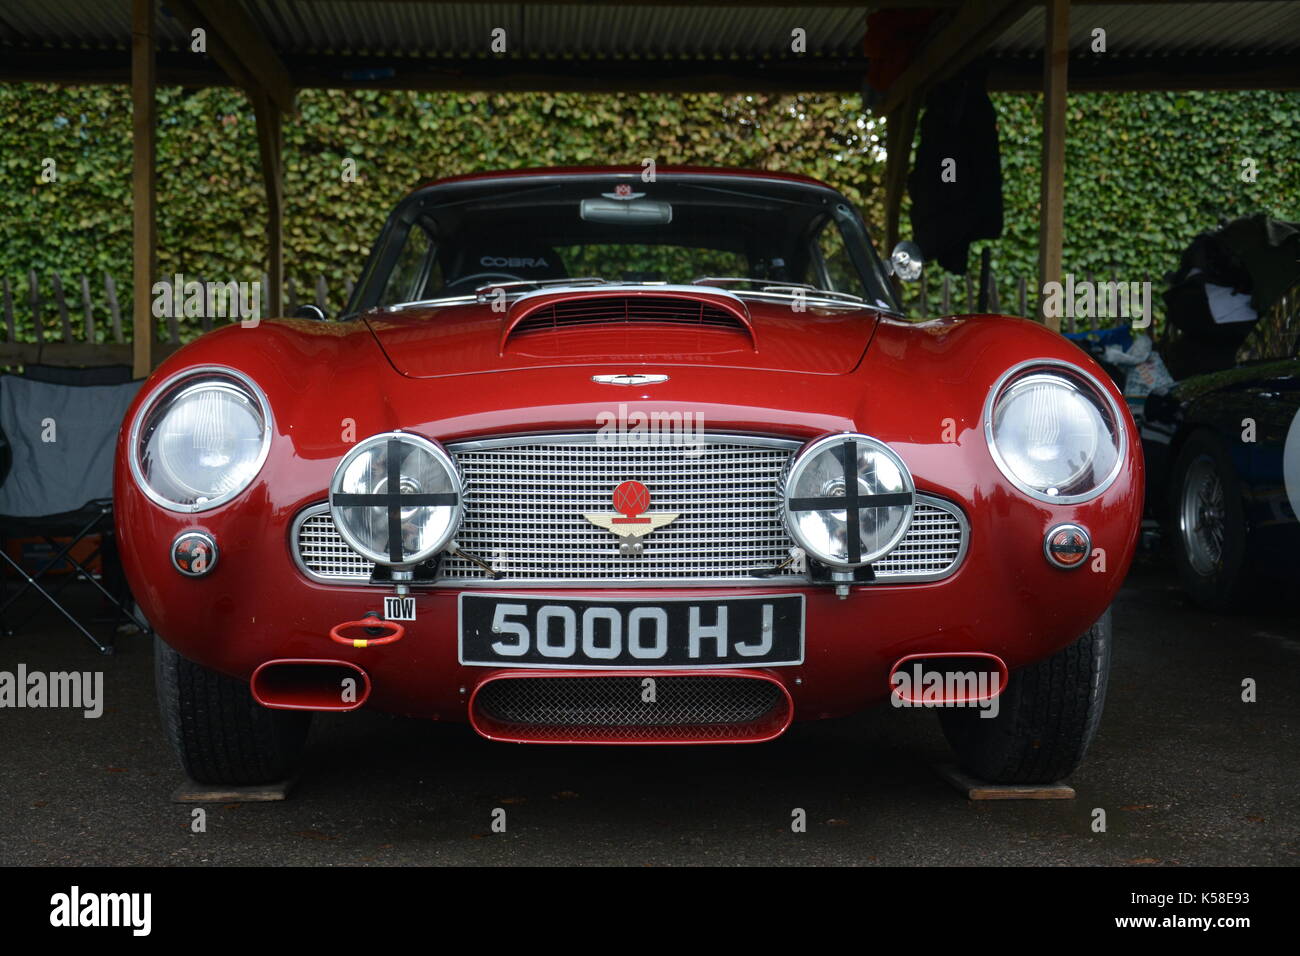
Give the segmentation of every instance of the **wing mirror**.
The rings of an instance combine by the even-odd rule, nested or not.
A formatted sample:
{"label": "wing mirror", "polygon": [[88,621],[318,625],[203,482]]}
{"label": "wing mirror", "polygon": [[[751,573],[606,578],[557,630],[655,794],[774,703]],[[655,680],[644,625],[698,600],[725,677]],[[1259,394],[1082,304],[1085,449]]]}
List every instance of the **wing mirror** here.
{"label": "wing mirror", "polygon": [[317,305],[310,303],[305,303],[299,305],[293,314],[293,318],[299,318],[320,321],[327,321],[327,315],[325,311]]}
{"label": "wing mirror", "polygon": [[920,277],[924,263],[922,251],[917,243],[909,240],[899,241],[890,255],[890,272],[903,281],[915,281]]}

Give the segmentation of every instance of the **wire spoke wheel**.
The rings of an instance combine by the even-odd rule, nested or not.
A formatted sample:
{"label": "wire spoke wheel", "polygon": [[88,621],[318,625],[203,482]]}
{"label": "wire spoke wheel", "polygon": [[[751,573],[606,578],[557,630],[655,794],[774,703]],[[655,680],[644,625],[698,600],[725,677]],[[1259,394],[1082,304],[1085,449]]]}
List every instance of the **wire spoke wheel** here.
{"label": "wire spoke wheel", "polygon": [[1221,568],[1224,552],[1225,520],[1225,501],[1223,484],[1218,474],[1215,463],[1208,455],[1195,459],[1187,471],[1180,497],[1179,524],[1183,545],[1189,564],[1199,574],[1209,576]]}

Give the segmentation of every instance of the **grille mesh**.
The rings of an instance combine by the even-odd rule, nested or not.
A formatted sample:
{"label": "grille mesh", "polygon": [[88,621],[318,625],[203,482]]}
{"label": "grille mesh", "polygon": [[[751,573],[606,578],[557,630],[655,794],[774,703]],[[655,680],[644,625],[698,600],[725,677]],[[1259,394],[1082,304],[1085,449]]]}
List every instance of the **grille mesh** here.
{"label": "grille mesh", "polygon": [[[453,449],[468,483],[465,520],[456,540],[463,549],[491,563],[503,576],[495,580],[462,556],[444,555],[439,579],[451,583],[510,583],[752,580],[753,572],[780,564],[793,546],[780,519],[778,480],[792,451],[789,447],[704,442],[698,456],[685,447],[564,442]],[[875,575],[883,581],[939,576],[952,571],[961,553],[965,523],[934,498],[919,497],[908,532],[894,551],[872,565]],[[644,539],[644,553],[638,557],[620,555],[616,537],[585,520],[583,513],[611,513],[613,488],[629,478],[641,481],[652,490],[651,513],[681,513],[679,519]],[[327,509],[305,512],[294,541],[307,571],[330,582],[367,582],[374,566],[349,548],[337,532]],[[801,574],[756,579],[764,583],[785,584],[805,580]]]}
{"label": "grille mesh", "polygon": [[478,692],[474,705],[478,713],[504,728],[526,729],[529,738],[545,738],[547,728],[555,728],[555,736],[582,739],[647,739],[722,739],[737,736],[739,730],[771,717],[784,701],[779,688],[769,681],[742,677],[691,676],[656,676],[654,703],[643,700],[643,680],[641,676],[526,678],[499,679],[489,682]]}
{"label": "grille mesh", "polygon": [[872,565],[875,575],[882,579],[917,577],[943,574],[952,569],[960,556],[964,533],[962,521],[952,512],[928,503],[918,500],[911,522],[903,540],[886,556]]}
{"label": "grille mesh", "polygon": [[[778,481],[791,451],[785,448],[704,442],[697,453],[686,445],[643,445],[569,441],[456,451],[467,482],[466,519],[456,538],[462,548],[489,561],[508,580],[598,581],[652,579],[719,579],[744,577],[783,562],[791,545],[779,514]],[[644,539],[641,557],[620,555],[616,536],[584,519],[584,513],[613,513],[613,489],[626,480],[638,480],[652,490],[650,513],[679,513],[678,519]],[[441,571],[446,578],[488,579],[484,572],[463,558],[448,555]]]}

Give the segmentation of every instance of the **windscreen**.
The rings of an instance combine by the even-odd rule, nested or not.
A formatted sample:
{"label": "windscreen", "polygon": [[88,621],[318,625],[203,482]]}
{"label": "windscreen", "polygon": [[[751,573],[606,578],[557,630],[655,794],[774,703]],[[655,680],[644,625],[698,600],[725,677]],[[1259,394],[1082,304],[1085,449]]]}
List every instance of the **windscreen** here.
{"label": "windscreen", "polygon": [[742,295],[813,290],[879,308],[894,309],[892,290],[860,220],[842,197],[825,187],[775,180],[698,176],[643,183],[636,177],[585,176],[490,179],[429,188],[408,198],[389,220],[350,311],[459,298],[499,286],[525,292],[532,286],[590,279],[620,283],[716,285]]}

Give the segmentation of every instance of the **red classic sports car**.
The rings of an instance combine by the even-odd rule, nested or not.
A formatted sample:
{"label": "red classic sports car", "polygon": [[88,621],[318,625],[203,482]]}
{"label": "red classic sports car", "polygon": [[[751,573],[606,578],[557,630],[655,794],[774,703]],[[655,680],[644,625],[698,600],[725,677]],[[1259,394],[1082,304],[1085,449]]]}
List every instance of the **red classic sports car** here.
{"label": "red classic sports car", "polygon": [[990,781],[1041,782],[1067,775],[1083,756],[1099,722],[1110,659],[1109,607],[1135,551],[1143,496],[1139,441],[1120,395],[1097,365],[1068,341],[1031,321],[986,314],[906,321],[889,278],[914,276],[920,261],[903,246],[883,265],[852,205],[830,187],[800,176],[717,170],[552,169],[450,178],[414,191],[391,213],[341,320],[314,315],[220,328],[172,355],[146,384],[124,422],[116,466],[116,517],[128,580],[157,633],[157,679],[165,725],[186,771],[198,781],[240,784],[285,777],[302,749],[311,712],[371,707],[392,713],[468,723],[486,738],[515,742],[631,744],[758,742],[778,737],[793,721],[845,716],[880,702],[935,708],[964,768]]}

